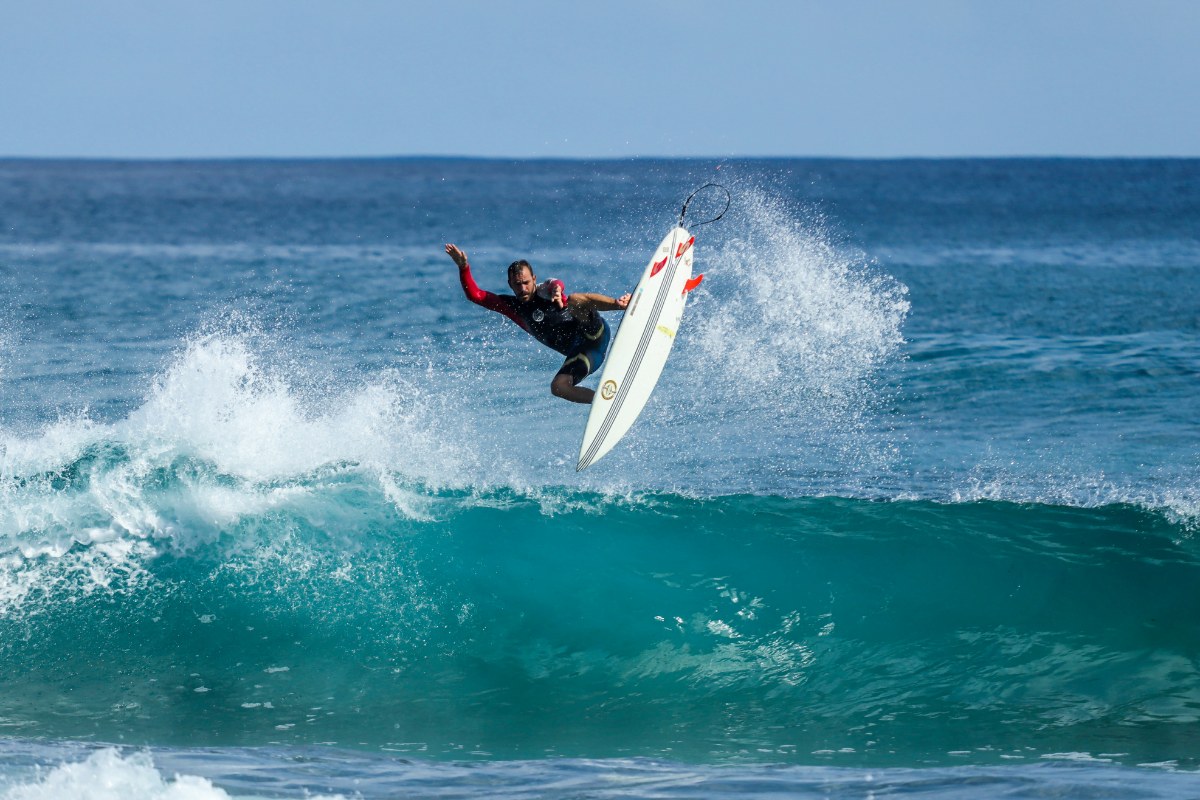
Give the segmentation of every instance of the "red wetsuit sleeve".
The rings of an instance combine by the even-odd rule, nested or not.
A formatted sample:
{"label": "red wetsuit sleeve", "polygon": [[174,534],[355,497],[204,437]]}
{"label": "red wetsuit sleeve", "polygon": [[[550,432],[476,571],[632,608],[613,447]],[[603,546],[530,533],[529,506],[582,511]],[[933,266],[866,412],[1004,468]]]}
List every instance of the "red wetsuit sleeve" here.
{"label": "red wetsuit sleeve", "polygon": [[516,314],[512,307],[496,294],[482,290],[476,284],[471,274],[469,265],[460,266],[460,282],[466,296],[470,301],[487,309],[501,314],[507,317],[528,333],[528,327],[522,318]]}

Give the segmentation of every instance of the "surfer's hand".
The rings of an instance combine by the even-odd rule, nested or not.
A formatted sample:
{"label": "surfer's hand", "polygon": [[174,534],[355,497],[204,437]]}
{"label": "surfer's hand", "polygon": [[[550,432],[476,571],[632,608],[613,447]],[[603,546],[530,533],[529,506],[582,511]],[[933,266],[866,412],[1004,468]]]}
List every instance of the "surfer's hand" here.
{"label": "surfer's hand", "polygon": [[468,263],[466,255],[460,248],[453,244],[445,244],[445,251],[460,268],[466,267]]}
{"label": "surfer's hand", "polygon": [[557,282],[553,283],[553,294],[551,299],[560,309],[566,307],[562,293],[562,285]]}
{"label": "surfer's hand", "polygon": [[617,306],[621,309],[627,308],[630,302],[631,298],[631,294],[625,294],[616,300]]}

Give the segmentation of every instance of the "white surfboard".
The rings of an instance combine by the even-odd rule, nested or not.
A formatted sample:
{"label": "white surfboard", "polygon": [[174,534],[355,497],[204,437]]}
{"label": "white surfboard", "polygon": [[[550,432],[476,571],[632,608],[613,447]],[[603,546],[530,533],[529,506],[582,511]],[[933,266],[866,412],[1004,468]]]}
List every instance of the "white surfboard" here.
{"label": "white surfboard", "polygon": [[694,240],[685,228],[677,227],[670,232],[654,252],[632,296],[605,362],[598,389],[593,400],[578,460],[577,471],[583,470],[604,456],[625,434],[633,424],[651,395],[667,360],[676,336],[686,301],[686,286],[691,276],[694,251],[692,245]]}

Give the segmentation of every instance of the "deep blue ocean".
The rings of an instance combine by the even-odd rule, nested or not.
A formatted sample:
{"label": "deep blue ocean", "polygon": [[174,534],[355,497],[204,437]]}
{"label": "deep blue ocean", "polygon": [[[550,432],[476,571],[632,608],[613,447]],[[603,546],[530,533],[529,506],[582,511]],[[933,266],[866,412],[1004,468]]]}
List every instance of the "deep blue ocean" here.
{"label": "deep blue ocean", "polygon": [[[1200,797],[1200,160],[741,160],[523,161],[390,159],[303,161],[0,161],[0,798],[414,797]],[[696,272],[703,272],[656,393],[622,444],[584,473],[574,469],[588,408],[552,398],[548,386],[563,358],[464,298],[444,243],[463,246],[481,287],[501,292],[508,262],[526,257],[539,277],[614,296],[630,290],[690,191],[712,180],[729,187],[733,206],[722,221],[695,229]],[[714,196],[701,196],[694,213],[719,210]]]}

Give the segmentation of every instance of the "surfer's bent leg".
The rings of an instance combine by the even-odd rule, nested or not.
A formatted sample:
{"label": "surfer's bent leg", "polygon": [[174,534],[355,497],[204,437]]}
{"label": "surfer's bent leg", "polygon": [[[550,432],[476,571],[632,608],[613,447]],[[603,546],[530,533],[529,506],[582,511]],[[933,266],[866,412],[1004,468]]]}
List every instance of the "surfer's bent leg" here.
{"label": "surfer's bent leg", "polygon": [[568,353],[567,357],[551,385],[552,394],[576,403],[591,404],[595,391],[577,385],[582,380],[599,369],[603,364],[609,340],[609,327],[599,315],[595,314],[595,321],[599,324],[590,330],[586,329],[580,332]]}

